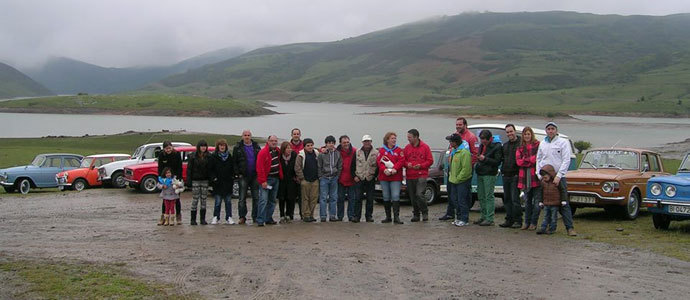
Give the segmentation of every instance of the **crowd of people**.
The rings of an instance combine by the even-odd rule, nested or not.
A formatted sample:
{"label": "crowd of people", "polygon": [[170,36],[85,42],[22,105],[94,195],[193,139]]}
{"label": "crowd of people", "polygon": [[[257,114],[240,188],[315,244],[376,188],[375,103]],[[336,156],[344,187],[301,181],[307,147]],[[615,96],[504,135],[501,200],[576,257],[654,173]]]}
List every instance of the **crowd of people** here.
{"label": "crowd of people", "polygon": [[[296,128],[291,130],[291,139],[279,145],[277,136],[271,135],[262,149],[253,139],[250,130],[243,130],[241,139],[231,151],[225,139],[219,139],[215,144],[215,151],[210,152],[206,141],[198,141],[195,152],[188,157],[185,186],[192,190],[191,216],[190,225],[206,224],[206,203],[209,187],[215,200],[211,224],[222,222],[234,224],[231,199],[235,180],[239,185],[238,224],[248,223],[247,197],[251,194],[251,221],[259,226],[278,224],[273,218],[277,201],[279,207],[280,223],[291,223],[295,218],[295,206],[302,222],[317,222],[314,212],[318,203],[319,222],[341,222],[346,216],[349,222],[373,222],[374,192],[377,180],[381,187],[385,217],[380,223],[403,224],[400,214],[400,193],[404,178],[413,209],[410,222],[429,222],[429,214],[424,192],[430,169],[434,161],[430,147],[422,140],[417,129],[407,130],[407,144],[403,149],[399,145],[396,132],[386,132],[380,147],[375,149],[371,135],[363,135],[360,149],[354,148],[348,135],[325,137],[324,146],[316,147],[312,138],[301,139],[301,129]],[[571,149],[567,140],[558,137],[558,125],[550,121],[545,127],[547,136],[540,143],[530,127],[523,128],[521,137],[517,136],[515,125],[505,125],[507,140],[503,144],[488,130],[482,130],[477,138],[467,127],[467,120],[461,117],[456,119],[456,131],[445,138],[449,144],[447,154],[443,156],[444,177],[447,187],[449,202],[445,213],[439,220],[452,220],[453,225],[460,227],[470,225],[469,212],[472,201],[472,180],[476,173],[477,191],[481,214],[473,223],[482,226],[494,226],[494,190],[499,170],[503,181],[503,201],[507,217],[499,227],[534,230],[539,234],[552,234],[556,229],[557,215],[561,214],[568,236],[575,236],[565,176],[570,164]],[[158,159],[159,183],[164,201],[159,225],[181,225],[179,193],[184,190],[175,185],[177,178],[183,178],[181,157],[174,149],[171,142],[165,141]],[[545,212],[545,218],[539,229],[537,224],[542,208]],[[225,216],[221,219],[221,209],[224,202]]]}

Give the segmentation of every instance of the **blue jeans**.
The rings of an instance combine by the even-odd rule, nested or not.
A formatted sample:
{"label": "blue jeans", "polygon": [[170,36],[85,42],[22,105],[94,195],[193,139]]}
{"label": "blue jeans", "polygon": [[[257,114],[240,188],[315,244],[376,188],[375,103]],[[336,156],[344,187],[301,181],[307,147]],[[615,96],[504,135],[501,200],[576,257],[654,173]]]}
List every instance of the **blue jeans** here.
{"label": "blue jeans", "polygon": [[[567,230],[574,229],[572,212],[569,203],[569,199],[566,199],[566,205],[564,206],[560,206],[558,210],[560,213],[563,219],[564,225],[565,226]],[[563,183],[566,190],[567,192],[567,183],[566,178],[560,178]]]}
{"label": "blue jeans", "polygon": [[457,220],[465,222],[469,222],[469,204],[471,201],[471,179],[455,184],[449,183],[453,186],[452,191],[452,199],[454,202],[454,207],[457,207],[455,216]]}
{"label": "blue jeans", "polygon": [[396,202],[400,202],[400,195],[402,183],[401,181],[380,181],[381,186],[383,194],[383,202],[389,202],[391,201]]}
{"label": "blue jeans", "polygon": [[453,189],[455,188],[455,184],[448,182],[447,185],[448,200],[447,204],[447,208],[445,216],[447,216],[451,217],[456,215],[456,203],[455,197],[458,196],[454,193]]}
{"label": "blue jeans", "polygon": [[503,198],[503,202],[506,213],[505,220],[508,223],[515,223],[522,224],[522,208],[520,203],[519,192],[517,186],[518,180],[518,176],[503,176],[503,187],[504,191]]}
{"label": "blue jeans", "polygon": [[259,224],[263,224],[267,222],[273,221],[272,217],[274,212],[276,200],[278,192],[279,184],[279,178],[273,177],[267,177],[267,183],[272,189],[265,189],[262,187],[260,187],[258,209],[256,222]]}
{"label": "blue jeans", "polygon": [[344,217],[345,211],[345,201],[347,197],[348,207],[347,212],[348,220],[354,220],[355,205],[357,198],[357,192],[356,185],[351,186],[347,187],[342,185],[343,184],[338,184],[337,216],[341,221]]}
{"label": "blue jeans", "polygon": [[539,203],[542,197],[542,187],[532,187],[526,194],[525,208],[524,225],[532,225],[537,226],[538,222],[540,211]]}
{"label": "blue jeans", "polygon": [[558,210],[559,211],[560,210],[560,206],[546,206],[544,207],[545,217],[541,226],[542,231],[546,231],[548,226],[548,231],[555,232],[557,227]]}
{"label": "blue jeans", "polygon": [[[337,212],[338,186],[338,177],[331,178],[319,178],[319,191],[320,195],[319,200],[320,218],[325,219],[330,216],[330,218],[336,218]],[[328,207],[328,214],[327,211],[327,205]]]}
{"label": "blue jeans", "polygon": [[239,217],[245,219],[248,211],[246,202],[247,192],[248,187],[251,193],[252,203],[252,220],[256,221],[257,213],[258,210],[257,205],[259,201],[259,186],[255,176],[251,177],[242,176],[239,180],[239,196],[238,203]]}
{"label": "blue jeans", "polygon": [[224,202],[225,206],[226,214],[225,220],[232,216],[231,194],[229,194],[224,196],[219,195],[215,195],[214,212],[214,217],[220,218],[221,207],[221,203]]}

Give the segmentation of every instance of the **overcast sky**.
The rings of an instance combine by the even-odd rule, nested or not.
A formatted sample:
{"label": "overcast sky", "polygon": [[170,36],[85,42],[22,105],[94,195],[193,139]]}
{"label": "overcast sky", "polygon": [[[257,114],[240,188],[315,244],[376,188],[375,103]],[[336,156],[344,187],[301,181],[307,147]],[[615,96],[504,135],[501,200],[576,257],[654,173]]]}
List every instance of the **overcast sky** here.
{"label": "overcast sky", "polygon": [[505,12],[561,10],[607,14],[637,14],[660,15],[690,12],[690,0],[497,0],[423,0],[419,1],[383,0],[247,0],[243,1],[225,0],[60,0],[0,0],[0,60],[18,67],[26,67],[43,61],[50,56],[65,56],[104,66],[121,67],[125,66],[167,64],[210,51],[226,47],[254,48],[263,46],[299,42],[332,41],[439,15],[453,15],[468,11],[482,11]]}

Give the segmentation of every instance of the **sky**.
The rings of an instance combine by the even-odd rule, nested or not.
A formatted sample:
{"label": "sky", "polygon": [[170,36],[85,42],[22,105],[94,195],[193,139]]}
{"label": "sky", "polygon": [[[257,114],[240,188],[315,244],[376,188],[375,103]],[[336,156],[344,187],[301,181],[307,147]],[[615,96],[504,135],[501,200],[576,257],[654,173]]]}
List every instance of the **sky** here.
{"label": "sky", "polygon": [[206,52],[228,47],[240,47],[248,50],[265,46],[301,42],[321,42],[338,40],[436,16],[453,15],[465,12],[511,12],[561,10],[602,14],[641,15],[664,15],[690,12],[690,0],[502,0],[379,0],[252,0],[248,1],[224,0],[96,0],[0,0],[0,61],[19,67],[36,67],[52,56],[68,57],[107,67],[121,67],[171,64]]}

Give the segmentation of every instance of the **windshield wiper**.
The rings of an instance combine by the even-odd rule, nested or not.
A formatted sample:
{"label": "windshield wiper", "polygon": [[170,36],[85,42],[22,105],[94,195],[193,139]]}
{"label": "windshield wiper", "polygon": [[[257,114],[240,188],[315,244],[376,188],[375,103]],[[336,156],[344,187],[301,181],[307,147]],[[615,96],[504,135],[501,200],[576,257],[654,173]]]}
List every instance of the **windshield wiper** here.
{"label": "windshield wiper", "polygon": [[584,163],[588,164],[594,168],[595,170],[599,170],[598,169],[595,165],[588,161],[582,161],[582,163]]}
{"label": "windshield wiper", "polygon": [[689,171],[690,169],[686,168],[682,168],[678,169],[678,171]]}

